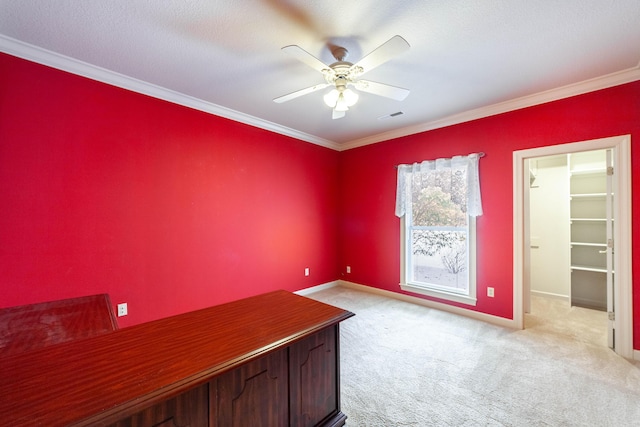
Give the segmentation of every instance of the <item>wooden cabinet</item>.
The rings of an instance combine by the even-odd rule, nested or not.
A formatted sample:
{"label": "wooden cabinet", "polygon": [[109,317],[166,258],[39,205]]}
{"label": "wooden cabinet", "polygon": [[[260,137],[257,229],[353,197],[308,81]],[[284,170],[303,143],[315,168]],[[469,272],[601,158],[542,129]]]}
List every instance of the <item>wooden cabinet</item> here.
{"label": "wooden cabinet", "polygon": [[163,402],[152,406],[133,415],[112,424],[108,427],[205,427],[209,426],[209,404],[208,400],[209,392],[209,388],[208,384],[204,384]]}
{"label": "wooden cabinet", "polygon": [[288,366],[286,349],[271,354],[237,368],[218,377],[211,382],[211,426],[225,426],[234,427],[253,426],[257,427],[284,426],[289,426]]}
{"label": "wooden cabinet", "polygon": [[327,329],[293,345],[290,349],[289,360],[289,378],[291,394],[291,415],[290,426],[314,426],[326,421],[330,425],[337,425],[342,415],[339,411],[340,406],[339,395],[339,371],[337,328],[327,328]]}
{"label": "wooden cabinet", "polygon": [[348,311],[284,291],[277,291],[234,302],[119,330],[91,338],[55,345],[23,354],[0,357],[0,412],[3,416],[3,425],[150,427],[259,426],[341,426],[347,417],[340,411],[339,366],[339,322],[354,315]]}
{"label": "wooden cabinet", "polygon": [[132,416],[114,423],[109,427],[175,427],[203,427],[208,426],[253,427],[292,426],[298,427],[323,426],[339,426],[344,424],[346,417],[340,410],[339,393],[338,325],[320,331],[285,348],[244,364],[213,379],[209,382],[144,410]]}
{"label": "wooden cabinet", "polygon": [[339,395],[337,325],[323,330],[291,345],[284,349],[244,365],[220,376],[211,381],[211,425],[241,427],[249,425],[257,427],[286,426],[294,426],[299,427],[325,425],[335,426],[344,424],[346,417],[340,412]]}

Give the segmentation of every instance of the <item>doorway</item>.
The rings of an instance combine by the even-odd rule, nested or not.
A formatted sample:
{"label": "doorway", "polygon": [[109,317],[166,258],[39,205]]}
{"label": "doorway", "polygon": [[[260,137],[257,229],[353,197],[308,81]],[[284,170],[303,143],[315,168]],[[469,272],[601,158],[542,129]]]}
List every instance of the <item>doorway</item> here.
{"label": "doorway", "polygon": [[611,200],[607,183],[611,180],[607,172],[608,150],[598,150],[525,159],[525,170],[529,170],[528,203],[530,246],[528,263],[530,267],[530,294],[523,299],[529,302],[525,308],[525,328],[533,328],[573,337],[595,345],[613,347],[614,330],[607,318],[608,289],[614,289],[613,274],[608,274],[606,231],[612,222],[607,213],[611,214],[611,209],[606,209]]}
{"label": "doorway", "polygon": [[530,259],[531,243],[529,208],[529,195],[530,175],[527,166],[531,159],[598,150],[610,150],[615,169],[612,179],[616,193],[613,203],[613,216],[616,220],[616,226],[613,231],[613,239],[616,243],[616,249],[612,254],[612,261],[616,268],[616,285],[610,298],[615,308],[608,317],[615,332],[616,341],[614,351],[624,357],[633,358],[632,330],[631,281],[631,190],[630,136],[621,136],[517,151],[513,153],[514,242],[514,304],[513,311],[515,327],[524,328],[524,313],[530,309],[531,284],[529,280],[531,271]]}

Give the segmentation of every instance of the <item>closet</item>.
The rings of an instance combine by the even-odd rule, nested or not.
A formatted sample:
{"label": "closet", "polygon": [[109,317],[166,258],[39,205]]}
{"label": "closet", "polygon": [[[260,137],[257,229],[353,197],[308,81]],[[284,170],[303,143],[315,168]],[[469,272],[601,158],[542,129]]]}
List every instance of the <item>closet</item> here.
{"label": "closet", "polygon": [[[534,324],[537,320],[535,314],[541,314],[545,321],[556,314],[556,308],[569,316],[597,318],[597,324],[606,328],[607,345],[624,357],[633,358],[632,255],[632,194],[631,141],[629,135],[611,137],[523,150],[514,152],[514,194],[514,319],[518,326],[525,324],[525,313],[531,313]],[[546,304],[551,299],[561,300],[539,311],[531,302]],[[574,318],[566,322],[553,322],[553,326],[572,328]]]}
{"label": "closet", "polygon": [[537,158],[530,161],[530,255],[531,269],[530,274],[531,292],[537,295],[567,300],[571,305],[600,310],[607,310],[607,256],[611,259],[609,246],[613,229],[611,206],[613,196],[607,185],[607,150],[597,150]]}
{"label": "closet", "polygon": [[612,194],[607,185],[607,150],[600,150],[568,154],[570,214],[570,260],[571,282],[570,297],[571,305],[607,311],[607,255],[608,247],[612,247],[611,237],[612,233],[611,206]]}

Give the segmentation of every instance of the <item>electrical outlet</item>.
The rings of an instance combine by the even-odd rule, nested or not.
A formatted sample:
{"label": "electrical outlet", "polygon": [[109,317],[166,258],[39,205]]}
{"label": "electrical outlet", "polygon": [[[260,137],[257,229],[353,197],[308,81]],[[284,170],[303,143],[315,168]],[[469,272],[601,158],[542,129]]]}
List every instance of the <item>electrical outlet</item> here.
{"label": "electrical outlet", "polygon": [[309,276],[310,272],[310,269],[307,267],[304,272],[305,276]]}
{"label": "electrical outlet", "polygon": [[350,274],[351,272],[351,268],[350,266],[346,266],[346,273]]}
{"label": "electrical outlet", "polygon": [[492,287],[488,287],[487,290],[487,296],[490,297],[494,297],[494,288]]}
{"label": "electrical outlet", "polygon": [[128,308],[127,303],[122,303],[117,305],[117,309],[118,317],[126,316],[128,313]]}

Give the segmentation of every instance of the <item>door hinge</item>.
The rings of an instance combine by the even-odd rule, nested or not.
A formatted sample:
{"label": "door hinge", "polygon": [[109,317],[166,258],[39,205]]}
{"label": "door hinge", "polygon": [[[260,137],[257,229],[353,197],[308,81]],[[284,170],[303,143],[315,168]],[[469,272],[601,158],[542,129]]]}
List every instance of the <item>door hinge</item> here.
{"label": "door hinge", "polygon": [[615,321],[615,312],[611,311],[609,311],[608,314],[608,319],[611,321]]}
{"label": "door hinge", "polygon": [[613,175],[614,173],[614,167],[612,166],[608,166],[607,169],[607,175]]}

